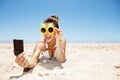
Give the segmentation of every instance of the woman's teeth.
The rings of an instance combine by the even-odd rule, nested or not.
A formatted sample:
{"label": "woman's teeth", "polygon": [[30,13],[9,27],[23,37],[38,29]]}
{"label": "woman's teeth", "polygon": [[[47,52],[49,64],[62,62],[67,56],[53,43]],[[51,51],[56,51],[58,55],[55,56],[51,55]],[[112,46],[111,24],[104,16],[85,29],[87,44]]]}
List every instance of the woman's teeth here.
{"label": "woman's teeth", "polygon": [[46,36],[46,39],[50,39],[51,37],[50,36]]}

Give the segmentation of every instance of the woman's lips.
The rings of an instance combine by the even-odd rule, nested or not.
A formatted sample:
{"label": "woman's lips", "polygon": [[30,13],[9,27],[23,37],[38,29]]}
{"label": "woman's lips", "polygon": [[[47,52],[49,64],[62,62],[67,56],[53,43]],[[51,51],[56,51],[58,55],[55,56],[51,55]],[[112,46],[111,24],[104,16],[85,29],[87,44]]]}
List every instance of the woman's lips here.
{"label": "woman's lips", "polygon": [[51,36],[46,36],[46,38],[47,40],[51,39]]}

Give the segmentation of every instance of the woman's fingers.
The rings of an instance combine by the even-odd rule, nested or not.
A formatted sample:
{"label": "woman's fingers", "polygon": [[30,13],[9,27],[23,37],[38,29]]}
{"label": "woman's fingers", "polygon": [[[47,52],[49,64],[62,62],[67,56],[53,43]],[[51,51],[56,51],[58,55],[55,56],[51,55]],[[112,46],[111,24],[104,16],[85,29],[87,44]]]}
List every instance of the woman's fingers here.
{"label": "woman's fingers", "polygon": [[23,62],[25,59],[26,58],[24,54],[19,58],[19,62],[22,63],[23,63]]}
{"label": "woman's fingers", "polygon": [[22,53],[17,56],[16,57],[15,62],[18,63],[19,63],[19,61],[24,54],[25,53]]}
{"label": "woman's fingers", "polygon": [[59,31],[63,31],[61,29],[55,28],[55,30]]}
{"label": "woman's fingers", "polygon": [[25,68],[29,67],[28,66],[28,62],[26,57],[25,60],[23,62],[22,66]]}
{"label": "woman's fingers", "polygon": [[25,55],[25,53],[21,53],[21,54],[17,56],[15,61],[16,61],[17,64],[22,67],[28,67],[28,63],[27,59]]}
{"label": "woman's fingers", "polygon": [[56,33],[59,35],[61,35],[62,34],[62,30],[55,28],[56,29]]}
{"label": "woman's fingers", "polygon": [[26,57],[24,53],[21,53],[21,54],[17,56],[15,60],[18,65],[25,68],[33,66],[31,67],[34,67],[36,64],[35,60],[34,60],[30,57]]}

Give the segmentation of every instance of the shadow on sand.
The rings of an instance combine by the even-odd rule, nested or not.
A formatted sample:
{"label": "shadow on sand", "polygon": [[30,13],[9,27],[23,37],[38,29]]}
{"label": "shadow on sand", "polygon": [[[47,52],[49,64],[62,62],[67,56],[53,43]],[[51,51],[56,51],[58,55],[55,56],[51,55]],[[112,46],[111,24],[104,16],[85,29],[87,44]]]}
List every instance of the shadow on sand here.
{"label": "shadow on sand", "polygon": [[[59,69],[63,69],[62,63],[60,63],[55,60],[55,58],[52,58],[50,59],[43,56],[42,56],[39,61],[38,64],[38,66],[40,66],[44,68],[49,70],[53,70],[55,68]],[[21,75],[11,76],[10,76],[9,80],[12,80],[17,79],[24,76],[24,75],[28,73],[33,73],[31,72],[35,69],[34,68],[32,69],[31,70],[27,72],[23,72]]]}
{"label": "shadow on sand", "polygon": [[42,56],[39,61],[39,64],[38,65],[43,67],[44,68],[51,70],[53,70],[55,68],[63,69],[62,63],[57,62],[55,59],[56,58],[52,58],[50,59],[43,56]]}
{"label": "shadow on sand", "polygon": [[32,73],[33,69],[32,69],[27,72],[22,71],[24,72],[20,75],[10,76],[9,80],[10,80],[14,79],[12,80],[17,79],[23,76],[28,73]]}

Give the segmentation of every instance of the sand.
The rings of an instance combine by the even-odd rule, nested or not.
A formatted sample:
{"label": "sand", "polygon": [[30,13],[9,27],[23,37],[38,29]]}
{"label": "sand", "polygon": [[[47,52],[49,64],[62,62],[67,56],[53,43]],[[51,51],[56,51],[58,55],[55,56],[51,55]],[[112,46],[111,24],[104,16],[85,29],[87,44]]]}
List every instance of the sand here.
{"label": "sand", "polygon": [[[0,80],[120,80],[120,43],[112,43],[108,44],[108,43],[101,44],[103,43],[96,44],[98,43],[90,44],[67,44],[66,57],[66,62],[64,63],[60,63],[56,62],[53,58],[52,60],[46,58],[41,55],[41,60],[40,58],[39,62],[35,68],[26,73],[23,73],[23,68],[19,66],[15,63],[15,57],[13,53],[13,47],[12,43],[9,44],[5,43],[7,44],[0,43]],[[25,44],[25,51],[26,55],[30,55],[32,52],[35,44]]]}

